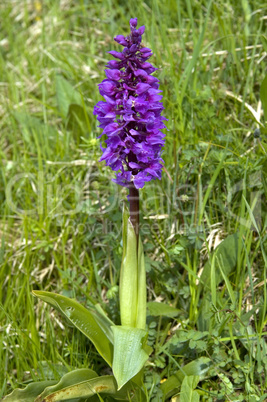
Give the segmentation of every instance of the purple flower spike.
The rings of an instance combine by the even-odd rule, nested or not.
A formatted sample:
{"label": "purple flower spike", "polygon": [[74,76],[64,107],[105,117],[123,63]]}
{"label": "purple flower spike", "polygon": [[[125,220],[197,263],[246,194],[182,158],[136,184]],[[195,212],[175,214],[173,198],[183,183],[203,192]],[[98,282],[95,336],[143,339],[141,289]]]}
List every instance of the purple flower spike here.
{"label": "purple flower spike", "polygon": [[164,108],[160,101],[162,97],[159,89],[159,80],[151,75],[157,69],[147,62],[153,52],[148,48],[141,46],[142,36],[145,30],[144,25],[137,29],[137,18],[130,19],[130,36],[117,35],[114,40],[125,48],[121,52],[113,51],[108,52],[117,60],[112,60],[107,64],[106,77],[99,85],[99,92],[106,100],[98,102],[94,108],[94,112],[104,132],[99,136],[106,135],[106,148],[101,146],[103,154],[100,160],[105,160],[107,165],[117,172],[115,182],[128,188],[132,184],[138,189],[143,187],[145,183],[154,179],[161,178],[162,165],[163,161],[161,157],[165,136],[161,130],[166,128],[163,122],[165,118],[160,114]]}

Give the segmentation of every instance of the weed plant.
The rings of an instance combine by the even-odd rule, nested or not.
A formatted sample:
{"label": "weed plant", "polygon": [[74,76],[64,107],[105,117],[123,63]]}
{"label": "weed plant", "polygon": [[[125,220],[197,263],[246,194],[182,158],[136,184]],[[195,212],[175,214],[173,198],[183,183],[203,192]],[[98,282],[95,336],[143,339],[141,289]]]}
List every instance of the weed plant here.
{"label": "weed plant", "polygon": [[[109,58],[106,52],[114,48],[113,36],[127,31],[129,18],[137,17],[140,24],[147,26],[145,42],[154,51],[153,64],[159,67],[156,76],[160,79],[168,128],[164,153],[165,166],[162,180],[149,183],[141,193],[142,218],[141,231],[145,251],[149,301],[163,302],[175,308],[160,317],[150,306],[148,315],[149,343],[155,351],[148,361],[145,380],[148,401],[162,401],[160,385],[177,370],[199,357],[208,357],[212,363],[196,388],[201,401],[267,401],[267,278],[266,233],[267,155],[266,130],[260,102],[260,86],[266,73],[266,1],[147,0],[143,1],[100,0],[60,1],[1,0],[0,8],[0,248],[0,397],[32,380],[58,379],[72,368],[88,367],[104,375],[106,367],[89,341],[31,294],[32,289],[49,290],[78,299],[82,304],[99,302],[115,323],[119,323],[118,284],[121,255],[121,207],[127,191],[111,182],[110,171],[99,160],[100,155],[97,122],[91,111],[99,98],[97,85],[104,78],[103,69]],[[177,382],[177,396],[181,388]]]}

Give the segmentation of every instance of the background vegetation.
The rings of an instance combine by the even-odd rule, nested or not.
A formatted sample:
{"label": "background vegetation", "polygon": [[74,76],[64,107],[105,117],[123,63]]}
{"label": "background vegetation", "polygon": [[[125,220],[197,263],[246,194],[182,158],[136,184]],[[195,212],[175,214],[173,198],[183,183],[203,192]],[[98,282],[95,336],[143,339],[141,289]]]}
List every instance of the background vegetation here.
{"label": "background vegetation", "polygon": [[121,255],[121,203],[128,193],[111,182],[112,172],[98,161],[100,156],[97,122],[92,113],[93,107],[100,98],[97,85],[104,77],[104,66],[110,58],[106,51],[119,48],[112,38],[118,34],[128,34],[128,19],[137,16],[139,25],[146,25],[144,44],[153,50],[152,63],[160,69],[155,74],[160,79],[168,129],[164,154],[165,166],[162,180],[147,184],[142,191],[142,235],[145,246],[149,301],[162,301],[176,308],[169,316],[159,317],[148,311],[149,343],[156,349],[147,366],[146,383],[149,401],[161,401],[158,385],[180,367],[201,356],[210,357],[212,364],[197,386],[201,401],[267,401],[267,327],[266,242],[267,146],[260,101],[260,87],[266,72],[266,2],[258,0],[231,1],[179,0],[112,1],[108,0],[2,0],[0,6],[0,245],[0,396],[37,379],[57,378],[72,368],[89,367],[103,374],[107,368],[88,341],[46,305],[32,296],[31,289],[55,291],[77,299],[84,305],[98,301],[115,322],[119,324],[118,303],[118,283]]}

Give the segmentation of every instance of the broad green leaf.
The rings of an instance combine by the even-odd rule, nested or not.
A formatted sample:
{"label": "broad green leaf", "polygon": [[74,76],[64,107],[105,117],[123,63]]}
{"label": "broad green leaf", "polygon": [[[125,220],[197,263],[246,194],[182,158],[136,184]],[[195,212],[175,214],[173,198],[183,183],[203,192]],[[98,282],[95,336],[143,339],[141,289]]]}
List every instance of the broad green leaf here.
{"label": "broad green leaf", "polygon": [[152,316],[166,316],[171,318],[176,316],[178,315],[180,311],[177,309],[164,303],[156,302],[148,302],[147,305],[149,313]]}
{"label": "broad green leaf", "polygon": [[124,260],[126,252],[127,238],[127,229],[129,216],[129,212],[124,202],[123,207],[123,214],[122,231],[122,236],[123,248],[122,261]]}
{"label": "broad green leaf", "polygon": [[266,75],[262,82],[260,89],[260,98],[261,100],[264,113],[264,119],[266,123],[267,121],[267,75]]}
{"label": "broad green leaf", "polygon": [[103,377],[98,377],[85,381],[79,383],[62,389],[54,392],[44,398],[41,402],[48,402],[65,401],[76,398],[88,398],[99,393],[106,393],[115,394],[117,390],[116,382],[113,376],[101,376]]}
{"label": "broad green leaf", "polygon": [[114,343],[113,334],[113,332],[111,328],[114,324],[108,317],[100,305],[101,304],[97,304],[94,306],[95,310],[94,312],[93,308],[91,311],[95,318],[97,322],[101,328],[105,333],[108,338],[112,344]]}
{"label": "broad green leaf", "polygon": [[214,272],[216,272],[215,285],[216,283],[216,287],[222,279],[222,277],[218,263],[218,259],[223,266],[224,274],[228,277],[232,273],[236,266],[237,261],[238,249],[238,234],[234,234],[228,236],[222,241],[211,255],[211,257],[205,265],[200,279],[202,284],[209,289],[211,286],[211,271],[212,261],[214,264]]}
{"label": "broad green leaf", "polygon": [[138,257],[138,262],[137,285],[137,310],[136,327],[141,329],[145,329],[146,327],[146,303],[147,298],[146,285],[146,276],[145,261],[143,247],[140,235],[139,234]]}
{"label": "broad green leaf", "polygon": [[83,135],[86,131],[90,130],[90,125],[88,128],[89,118],[89,117],[84,107],[78,104],[70,104],[68,109],[67,122],[67,129],[74,132],[76,138]]}
{"label": "broad green leaf", "polygon": [[183,367],[161,384],[161,389],[166,399],[170,397],[176,393],[181,385],[183,380],[185,376],[203,376],[208,371],[212,364],[212,362],[209,358],[205,357],[200,358],[195,360],[189,363]]}
{"label": "broad green leaf", "polygon": [[87,309],[75,300],[67,298],[67,297],[49,292],[43,291],[33,291],[33,294],[54,307],[59,311],[77,328],[86,336],[90,339],[96,348],[99,353],[106,361],[111,367],[112,363],[113,351],[113,346],[105,332],[100,326],[95,318],[95,312],[91,309]]}
{"label": "broad green leaf", "polygon": [[117,384],[114,376],[100,376],[87,381],[84,381],[57,391],[44,398],[41,402],[58,402],[71,400],[76,398],[80,398],[81,400],[92,397],[96,395],[104,394],[111,395],[113,399],[118,400],[123,400],[128,401],[130,396],[131,401],[140,402],[145,400],[141,390],[133,383],[129,383],[119,391],[117,389]]}
{"label": "broad green leaf", "polygon": [[5,402],[34,402],[36,398],[46,387],[51,386],[57,383],[57,381],[55,380],[52,380],[48,381],[43,381],[31,383],[27,385],[24,389],[15,389],[13,392],[2,399]]}
{"label": "broad green leaf", "polygon": [[92,379],[98,377],[97,373],[92,370],[88,369],[84,368],[86,369],[78,369],[68,373],[64,375],[58,383],[52,386],[47,387],[35,400],[35,402],[42,402],[45,397],[55,392],[75,384]]}
{"label": "broad green leaf", "polygon": [[146,274],[143,247],[140,236],[139,235],[138,252],[138,257],[137,254],[137,242],[135,233],[127,211],[124,208],[123,217],[123,254],[120,278],[120,306],[121,324],[124,326],[134,327],[142,329],[145,329],[146,323]]}
{"label": "broad green leaf", "polygon": [[144,348],[145,342],[146,344],[147,332],[142,329],[119,326],[113,326],[112,328],[114,335],[114,354],[112,367],[114,375],[117,381],[118,385],[118,389],[120,389],[142,369],[145,363],[149,356]]}
{"label": "broad green leaf", "polygon": [[199,381],[199,376],[185,376],[182,383],[181,388],[180,398],[180,402],[199,402],[200,398],[198,392],[194,390],[196,387]]}
{"label": "broad green leaf", "polygon": [[[124,231],[127,230],[127,237],[126,244],[123,244],[123,248],[127,247],[126,248],[122,262],[120,278],[120,286],[119,290],[120,296],[120,309],[121,323],[123,326],[136,327],[137,299],[138,296],[137,291],[138,280],[137,275],[138,271],[137,262],[137,244],[135,232],[130,219],[128,219],[126,229],[124,226]],[[125,234],[123,234],[123,239],[125,239]]]}
{"label": "broad green leaf", "polygon": [[69,107],[71,104],[75,104],[82,105],[80,93],[73,88],[73,87],[66,79],[59,75],[57,75],[56,78],[56,95],[58,107],[59,111],[62,116],[62,117],[66,118],[68,114]]}

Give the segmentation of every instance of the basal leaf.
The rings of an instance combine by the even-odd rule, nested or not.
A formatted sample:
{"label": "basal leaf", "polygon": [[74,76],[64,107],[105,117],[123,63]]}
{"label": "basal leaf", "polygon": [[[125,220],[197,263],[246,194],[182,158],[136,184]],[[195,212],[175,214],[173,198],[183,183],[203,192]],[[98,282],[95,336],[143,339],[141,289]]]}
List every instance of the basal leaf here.
{"label": "basal leaf", "polygon": [[116,382],[113,376],[101,376],[103,377],[98,377],[85,381],[79,383],[62,389],[54,392],[44,398],[41,402],[49,402],[66,401],[70,399],[79,398],[88,398],[97,394],[98,393],[106,393],[115,394],[117,390]]}
{"label": "basal leaf", "polygon": [[75,384],[92,379],[98,377],[97,373],[92,370],[88,369],[84,368],[86,369],[78,369],[68,373],[64,375],[58,383],[52,386],[47,387],[35,400],[34,402],[42,402],[45,397],[55,392]]}
{"label": "basal leaf", "polygon": [[113,399],[117,400],[126,401],[130,400],[137,402],[141,402],[145,401],[143,392],[135,384],[131,383],[128,384],[119,391],[117,389],[117,384],[114,376],[103,376],[84,381],[57,391],[44,398],[41,402],[58,402],[71,400],[76,398],[80,398],[81,400],[92,397],[99,394],[99,399],[101,394],[111,395]]}
{"label": "basal leaf", "polygon": [[111,342],[105,332],[100,326],[95,318],[95,313],[93,310],[91,311],[80,304],[75,300],[67,298],[67,297],[49,292],[43,291],[33,291],[33,294],[54,307],[59,311],[77,328],[86,336],[90,339],[96,348],[99,353],[106,361],[111,367],[112,363],[113,351],[113,346]]}
{"label": "basal leaf", "polygon": [[45,388],[49,386],[51,386],[57,383],[57,381],[55,380],[49,380],[51,381],[46,381],[34,382],[29,384],[23,389],[15,389],[13,392],[2,399],[5,402],[34,402],[36,397],[41,393],[42,393]]}
{"label": "basal leaf", "polygon": [[113,326],[112,328],[114,335],[114,354],[112,367],[114,375],[117,381],[118,385],[118,389],[120,389],[143,368],[144,365],[149,356],[145,350],[144,345],[146,341],[147,336],[147,332],[142,329],[128,327],[118,326]]}

